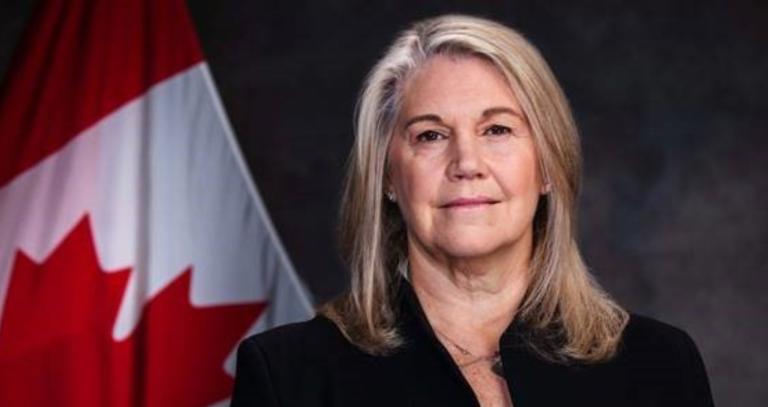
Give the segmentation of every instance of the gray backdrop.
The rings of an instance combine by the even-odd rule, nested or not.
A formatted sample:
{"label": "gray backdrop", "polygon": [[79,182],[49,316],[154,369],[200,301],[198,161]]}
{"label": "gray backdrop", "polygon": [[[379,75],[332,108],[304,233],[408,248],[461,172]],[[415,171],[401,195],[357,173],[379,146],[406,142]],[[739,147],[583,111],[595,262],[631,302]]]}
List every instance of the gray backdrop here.
{"label": "gray backdrop", "polygon": [[[447,12],[466,12],[501,20],[524,32],[545,55],[571,100],[582,134],[585,159],[585,177],[581,208],[581,243],[588,264],[604,285],[630,310],[653,316],[686,329],[698,343],[709,371],[716,403],[721,406],[768,406],[768,325],[764,321],[767,310],[768,234],[768,157],[768,79],[768,6],[744,1],[727,2],[614,1],[610,2],[456,1],[292,1],[193,1],[188,2],[216,81],[260,191],[295,266],[319,303],[340,292],[347,277],[334,248],[334,230],[344,164],[351,141],[351,116],[356,94],[366,72],[397,31],[416,18]],[[10,57],[35,1],[3,1],[0,5],[0,79],[4,74]]]}

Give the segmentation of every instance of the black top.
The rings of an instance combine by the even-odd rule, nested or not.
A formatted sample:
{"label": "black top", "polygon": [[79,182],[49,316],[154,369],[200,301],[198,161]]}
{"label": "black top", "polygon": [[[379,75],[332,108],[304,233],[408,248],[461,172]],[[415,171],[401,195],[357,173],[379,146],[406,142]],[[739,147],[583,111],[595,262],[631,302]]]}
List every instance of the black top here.
{"label": "black top", "polygon": [[[371,356],[362,352],[344,338],[333,322],[321,316],[306,322],[283,326],[248,338],[239,346],[232,406],[287,407],[344,406],[480,406],[474,393],[449,354],[434,334],[410,285],[406,281],[400,291],[400,332],[407,343],[391,356]],[[672,326],[639,315],[631,315],[617,356],[608,362],[597,364],[558,364],[545,361],[523,344],[525,328],[514,322],[505,332],[500,341],[500,350],[506,381],[515,407],[573,406],[654,406],[712,406],[713,402],[705,369],[696,346],[686,333]]]}

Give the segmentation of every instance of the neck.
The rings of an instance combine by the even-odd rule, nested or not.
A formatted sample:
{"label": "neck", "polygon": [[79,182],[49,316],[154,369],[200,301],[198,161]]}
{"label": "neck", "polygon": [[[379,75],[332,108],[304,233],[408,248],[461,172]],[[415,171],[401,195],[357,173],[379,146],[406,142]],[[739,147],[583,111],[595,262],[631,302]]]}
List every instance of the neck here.
{"label": "neck", "polygon": [[528,286],[529,277],[530,245],[516,245],[521,247],[507,248],[491,255],[469,259],[431,256],[427,251],[413,245],[409,244],[410,281],[428,319],[433,328],[477,352],[490,353],[497,350],[499,337],[512,321]]}

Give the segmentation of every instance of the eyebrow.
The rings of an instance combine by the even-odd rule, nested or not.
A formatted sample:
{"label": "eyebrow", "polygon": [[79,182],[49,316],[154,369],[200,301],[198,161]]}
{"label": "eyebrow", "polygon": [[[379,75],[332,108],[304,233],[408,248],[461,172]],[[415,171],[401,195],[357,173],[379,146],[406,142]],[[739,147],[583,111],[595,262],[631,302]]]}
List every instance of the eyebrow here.
{"label": "eyebrow", "polygon": [[[481,117],[485,118],[499,114],[509,114],[519,118],[525,120],[523,115],[514,109],[507,107],[494,107],[483,110]],[[405,129],[415,123],[423,121],[443,123],[442,118],[436,114],[425,114],[421,115],[415,116],[407,120],[403,127]]]}
{"label": "eyebrow", "polygon": [[519,112],[511,108],[507,107],[494,107],[487,109],[482,112],[482,117],[485,118],[495,115],[500,114],[509,114],[517,117],[524,120],[524,116]]}

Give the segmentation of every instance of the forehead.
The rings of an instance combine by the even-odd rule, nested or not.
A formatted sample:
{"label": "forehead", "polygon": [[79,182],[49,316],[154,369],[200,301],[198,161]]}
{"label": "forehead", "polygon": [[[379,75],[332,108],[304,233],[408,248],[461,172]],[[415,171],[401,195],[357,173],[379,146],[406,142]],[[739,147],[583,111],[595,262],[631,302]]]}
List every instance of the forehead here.
{"label": "forehead", "polygon": [[522,114],[519,102],[506,77],[493,63],[481,57],[461,55],[437,55],[429,58],[407,78],[403,85],[401,104],[401,118],[414,115],[426,114],[453,115],[478,114],[490,107],[508,107]]}

